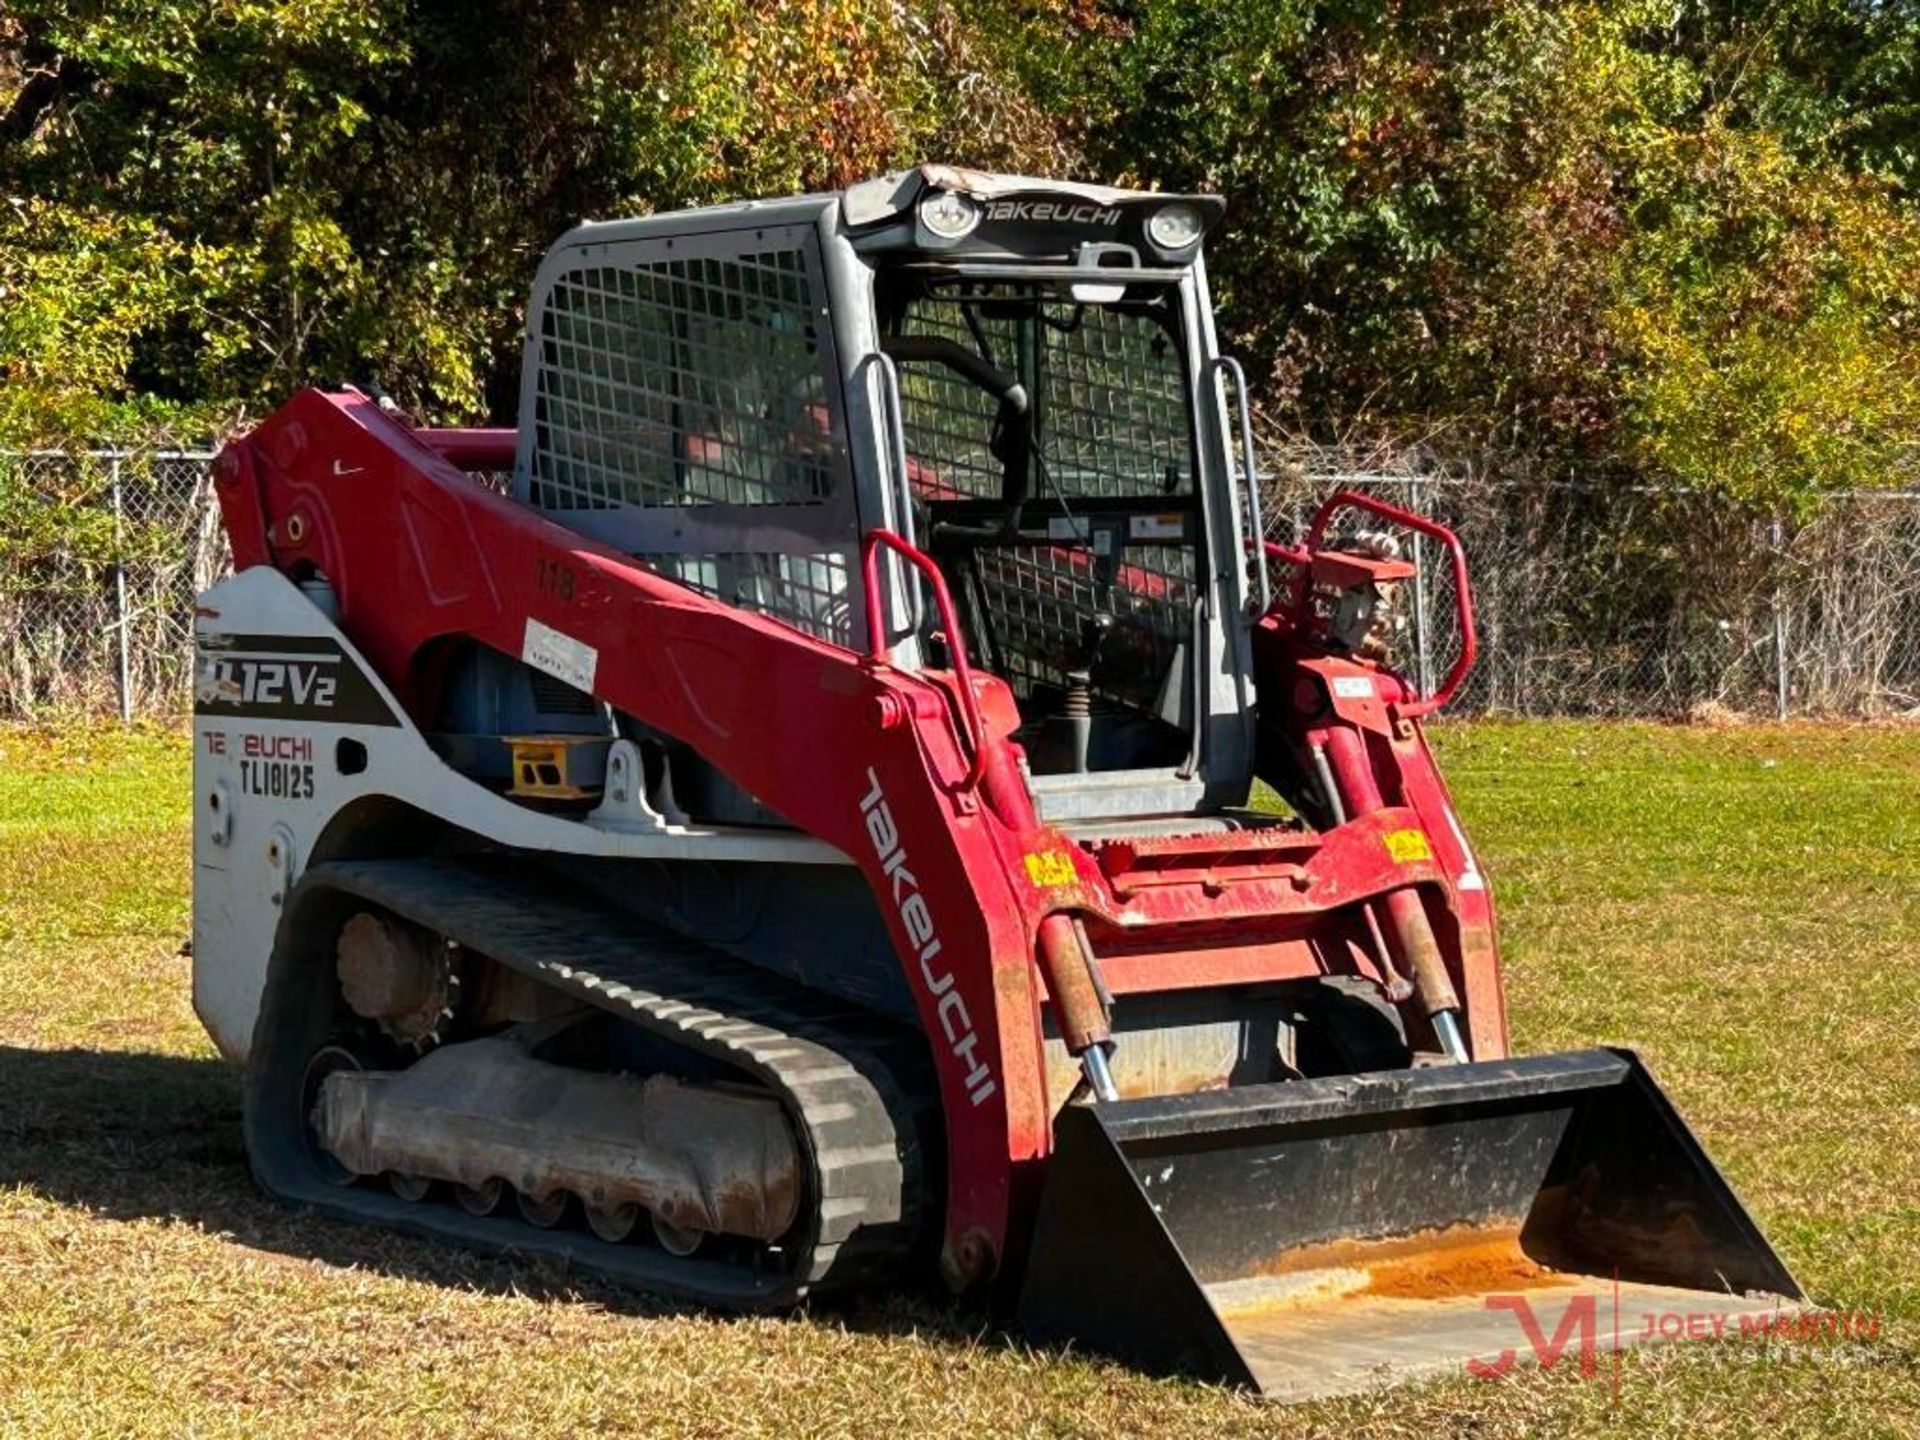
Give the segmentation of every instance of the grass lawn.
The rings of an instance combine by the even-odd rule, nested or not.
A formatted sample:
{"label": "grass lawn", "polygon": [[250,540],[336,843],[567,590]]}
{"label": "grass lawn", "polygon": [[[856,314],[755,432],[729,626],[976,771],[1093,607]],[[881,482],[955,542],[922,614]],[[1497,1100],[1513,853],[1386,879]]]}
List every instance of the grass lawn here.
{"label": "grass lawn", "polygon": [[1920,730],[1758,727],[1718,731],[1559,723],[1449,726],[1436,739],[1461,809],[1497,885],[1518,1049],[1630,1042],[1642,1051],[1802,1281],[1821,1302],[1884,1315],[1883,1337],[1867,1344],[1688,1345],[1628,1357],[1618,1386],[1582,1383],[1572,1363],[1491,1383],[1461,1380],[1293,1410],[1024,1347],[932,1303],[895,1296],[788,1319],[731,1320],[667,1311],[538,1266],[486,1260],[283,1211],[253,1190],[240,1140],[236,1075],[213,1058],[188,1003],[188,746],[175,734],[0,732],[0,1434],[659,1435],[673,1434],[1175,1436],[1920,1435]]}

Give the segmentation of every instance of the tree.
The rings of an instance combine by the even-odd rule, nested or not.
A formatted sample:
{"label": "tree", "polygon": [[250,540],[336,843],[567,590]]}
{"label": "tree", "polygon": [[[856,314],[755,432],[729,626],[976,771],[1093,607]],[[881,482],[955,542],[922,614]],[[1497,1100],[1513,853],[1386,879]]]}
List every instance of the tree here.
{"label": "tree", "polygon": [[1247,359],[1271,427],[1321,436],[1426,437],[1594,476],[1692,486],[1769,505],[1879,481],[1911,461],[1920,425],[1920,209],[1913,191],[1920,98],[1920,8],[1910,0],[1776,0],[1770,4],[1500,0],[595,0],[20,0],[0,22],[0,440],[220,429],[315,379],[373,379],[436,419],[512,416],[524,295],[541,251],[574,220],[819,187],[929,157],[1226,194],[1230,218],[1209,259],[1226,334]]}

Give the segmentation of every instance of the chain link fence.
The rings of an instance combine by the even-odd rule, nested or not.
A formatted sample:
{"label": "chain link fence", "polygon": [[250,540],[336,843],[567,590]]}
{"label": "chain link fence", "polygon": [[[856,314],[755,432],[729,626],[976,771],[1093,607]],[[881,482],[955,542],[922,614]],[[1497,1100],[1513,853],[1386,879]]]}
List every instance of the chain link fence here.
{"label": "chain link fence", "polygon": [[0,453],[0,719],[78,712],[168,716],[187,707],[191,688],[193,596],[225,571],[228,553],[211,490],[211,453],[196,451]]}
{"label": "chain link fence", "polygon": [[[1480,657],[1455,708],[1479,713],[1682,716],[1725,711],[1775,715],[1920,716],[1920,492],[1836,496],[1809,521],[1757,518],[1701,494],[1500,481],[1490,472],[1449,470],[1420,456],[1293,448],[1263,458],[1266,528],[1273,539],[1296,539],[1318,502],[1334,489],[1357,489],[1441,521],[1459,532],[1470,562]],[[167,716],[190,703],[192,596],[224,573],[228,555],[211,491],[211,454],[199,451],[0,453],[0,719],[80,712]],[[1421,567],[1400,608],[1396,659],[1429,690],[1459,655],[1453,578],[1434,542],[1402,531],[1402,547]],[[1340,522],[1337,531],[1390,528],[1364,518]]]}
{"label": "chain link fence", "polygon": [[[1717,498],[1687,491],[1587,487],[1562,481],[1519,484],[1404,457],[1297,449],[1267,457],[1268,534],[1294,539],[1324,496],[1337,489],[1359,490],[1442,522],[1459,534],[1469,562],[1479,658],[1455,707],[1479,713],[1699,717],[1721,712],[1790,716],[1920,716],[1920,492],[1874,492],[1832,496],[1810,520],[1759,517]],[[1420,567],[1400,615],[1399,664],[1430,691],[1460,653],[1453,577],[1435,542],[1364,516],[1335,523],[1337,532],[1387,529]]]}

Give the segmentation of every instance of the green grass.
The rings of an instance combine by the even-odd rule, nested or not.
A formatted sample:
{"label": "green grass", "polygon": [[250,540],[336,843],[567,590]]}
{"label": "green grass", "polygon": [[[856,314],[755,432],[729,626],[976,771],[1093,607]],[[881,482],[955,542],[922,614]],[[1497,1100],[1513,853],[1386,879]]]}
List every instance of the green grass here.
{"label": "green grass", "polygon": [[492,1261],[289,1213],[259,1198],[245,1171],[234,1074],[215,1060],[188,1007],[186,741],[164,733],[0,734],[0,1434],[667,1434],[1224,1436],[1920,1435],[1920,811],[1920,732],[1889,729],[1733,729],[1516,723],[1443,729],[1436,745],[1499,892],[1516,1046],[1531,1051],[1606,1041],[1638,1046],[1809,1289],[1827,1303],[1884,1313],[1884,1338],[1863,1346],[1693,1345],[1629,1357],[1618,1388],[1581,1383],[1569,1365],[1491,1385],[1462,1380],[1292,1410],[1071,1357],[1032,1352],[969,1317],[920,1299],[889,1297],[791,1319],[729,1320],[664,1311],[543,1267]]}

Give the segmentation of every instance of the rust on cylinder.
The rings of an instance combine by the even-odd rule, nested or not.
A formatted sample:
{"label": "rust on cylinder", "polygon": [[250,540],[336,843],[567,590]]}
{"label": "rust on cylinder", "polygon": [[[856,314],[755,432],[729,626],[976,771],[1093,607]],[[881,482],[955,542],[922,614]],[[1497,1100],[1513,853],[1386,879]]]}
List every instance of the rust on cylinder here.
{"label": "rust on cylinder", "polygon": [[1409,888],[1392,892],[1385,897],[1385,906],[1423,1007],[1429,1016],[1445,1010],[1458,1010],[1460,1004],[1428,916],[1417,892]]}
{"label": "rust on cylinder", "polygon": [[741,1087],[588,1071],[538,1060],[512,1037],[494,1037],[446,1046],[403,1071],[341,1071],[326,1077],[312,1119],[321,1143],[346,1169],[365,1176],[390,1171],[475,1187],[501,1178],[532,1198],[567,1191],[600,1208],[635,1203],[677,1228],[777,1241],[798,1215],[804,1168],[796,1140],[779,1099]]}
{"label": "rust on cylinder", "polygon": [[1110,1025],[1093,972],[1092,958],[1070,916],[1055,913],[1042,920],[1039,932],[1039,953],[1060,1036],[1071,1053],[1077,1056],[1090,1046],[1111,1039]]}

